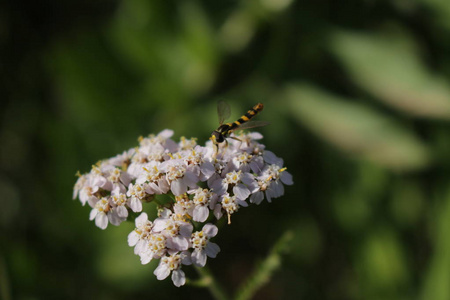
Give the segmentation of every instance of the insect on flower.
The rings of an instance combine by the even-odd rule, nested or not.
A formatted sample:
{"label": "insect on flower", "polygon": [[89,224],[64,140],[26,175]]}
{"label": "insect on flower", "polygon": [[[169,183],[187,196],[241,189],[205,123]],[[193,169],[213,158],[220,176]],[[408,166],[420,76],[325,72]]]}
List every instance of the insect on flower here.
{"label": "insect on flower", "polygon": [[[264,108],[262,104],[258,104],[235,122],[223,124],[223,120],[230,115],[229,106],[222,102],[218,107],[220,125],[211,138],[212,142],[207,142],[205,146],[197,145],[194,138],[187,142],[183,137],[179,143],[171,139],[174,131],[167,129],[158,134],[139,139],[139,145],[113,157],[105,159],[93,166],[90,172],[80,175],[75,185],[73,196],[91,207],[90,219],[94,220],[97,227],[105,229],[111,224],[117,226],[129,219],[136,213],[141,213],[135,220],[135,228],[128,236],[128,244],[140,258],[141,264],[147,264],[152,261],[159,260],[158,267],[153,271],[159,281],[170,276],[176,287],[186,284],[186,277],[182,267],[191,263],[200,268],[205,266],[208,260],[216,257],[221,248],[211,240],[218,234],[218,228],[207,220],[212,215],[219,221],[225,214],[229,223],[238,211],[253,204],[259,204],[265,199],[270,202],[284,194],[284,186],[293,184],[292,175],[287,171],[282,158],[278,157],[259,142],[263,135],[256,132],[238,135],[247,146],[241,148],[239,143],[230,143],[229,147],[223,147],[220,159],[213,160],[219,149],[219,144],[226,142],[228,138],[238,139],[231,133],[238,129],[262,126],[269,123],[249,121]],[[144,206],[153,201],[158,210],[157,218],[151,220],[144,210]],[[159,195],[165,195],[174,200],[159,204]],[[194,225],[203,229],[194,230]]]}
{"label": "insect on flower", "polygon": [[219,100],[217,108],[219,123],[220,124],[218,128],[212,132],[211,140],[213,143],[217,154],[218,153],[219,145],[220,144],[227,141],[226,139],[229,137],[234,139],[240,141],[237,137],[230,137],[230,134],[236,130],[241,129],[246,129],[264,126],[270,123],[263,121],[249,121],[254,117],[261,111],[263,110],[263,104],[259,103],[249,110],[237,120],[231,123],[224,123],[225,120],[229,118],[231,114],[231,110],[229,105],[225,102]]}

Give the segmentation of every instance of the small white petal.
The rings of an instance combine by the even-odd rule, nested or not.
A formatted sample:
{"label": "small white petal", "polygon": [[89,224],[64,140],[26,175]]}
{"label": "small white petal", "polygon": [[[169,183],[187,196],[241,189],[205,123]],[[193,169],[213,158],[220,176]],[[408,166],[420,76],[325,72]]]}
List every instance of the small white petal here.
{"label": "small white petal", "polygon": [[264,196],[263,192],[259,191],[251,195],[250,200],[251,203],[254,203],[258,205],[261,203],[264,198]]}
{"label": "small white petal", "polygon": [[255,191],[259,190],[259,186],[257,182],[254,178],[255,177],[251,176],[253,177],[251,181],[243,182],[245,183],[247,187],[250,191],[252,193],[257,192]]}
{"label": "small white petal", "polygon": [[117,195],[121,194],[121,193],[120,189],[121,190],[119,185],[116,185],[111,192],[111,195]]}
{"label": "small white petal", "polygon": [[237,184],[237,185],[233,187],[233,191],[236,196],[237,199],[241,200],[245,200],[250,195],[250,191],[249,190],[245,185],[241,184]]}
{"label": "small white petal", "polygon": [[217,204],[214,208],[214,215],[218,220],[223,216],[222,207],[220,204]]}
{"label": "small white petal", "polygon": [[221,179],[220,175],[216,173],[215,173],[207,180],[207,184],[210,189],[214,188],[213,187],[213,186],[218,179]]}
{"label": "small white petal", "polygon": [[264,164],[262,157],[257,157],[256,159],[250,162],[250,167],[253,172],[257,174],[261,172]]}
{"label": "small white petal", "polygon": [[213,210],[217,203],[219,199],[219,196],[217,194],[213,194],[210,200],[210,204],[209,207],[212,211]]}
{"label": "small white petal", "polygon": [[197,182],[199,181],[198,176],[193,173],[190,171],[186,171],[184,175],[183,181],[184,181],[186,185],[192,188],[196,188],[197,186]]}
{"label": "small white petal", "polygon": [[132,177],[129,173],[125,172],[121,172],[121,174],[120,179],[122,183],[126,186],[128,186],[132,179]]}
{"label": "small white petal", "polygon": [[215,168],[213,164],[212,163],[207,161],[208,162],[204,162],[200,167],[201,171],[205,176],[207,179],[211,177],[215,172]]}
{"label": "small white petal", "polygon": [[204,267],[206,263],[207,259],[207,255],[205,251],[204,250],[196,249],[192,252],[191,258],[192,260],[192,262],[195,266]]}
{"label": "small white petal", "polygon": [[182,179],[177,179],[171,183],[171,190],[174,195],[177,196],[181,195],[187,191],[187,186]]}
{"label": "small white petal", "polygon": [[161,194],[160,188],[154,183],[152,182],[150,182],[145,185],[146,186],[145,190],[147,194]]}
{"label": "small white petal", "polygon": [[131,191],[133,187],[133,185],[131,182],[128,187],[128,190],[126,194],[129,198],[131,195]]}
{"label": "small white petal", "polygon": [[140,237],[138,233],[134,230],[128,235],[128,245],[131,247],[135,246],[139,240]]}
{"label": "small white petal", "polygon": [[168,248],[173,249],[179,251],[187,250],[189,246],[189,243],[187,239],[183,237],[179,236],[177,236],[167,240],[166,244]]}
{"label": "small white petal", "polygon": [[273,194],[272,190],[269,188],[268,188],[265,193],[267,201],[270,203],[272,202],[272,200],[271,202],[272,198],[271,194]]}
{"label": "small white petal", "polygon": [[100,200],[98,198],[94,196],[91,196],[87,198],[87,203],[90,205],[88,206],[95,207],[96,203]]}
{"label": "small white petal", "polygon": [[263,154],[264,161],[265,161],[270,164],[274,164],[280,166],[280,168],[283,164],[283,159],[277,157],[273,152],[265,150]]}
{"label": "small white petal", "polygon": [[95,222],[96,226],[102,229],[106,229],[108,224],[108,218],[105,213],[98,213],[96,217],[95,218]]}
{"label": "small white petal", "polygon": [[110,223],[118,227],[123,220],[123,219],[119,217],[115,211],[113,211],[107,214],[107,215],[109,222]]}
{"label": "small white petal", "polygon": [[144,212],[145,213],[141,213],[135,220],[136,227],[141,227],[145,225],[147,223],[148,219],[148,215]]}
{"label": "small white petal", "polygon": [[[197,180],[194,181],[198,181],[198,176],[200,176],[201,172],[201,170],[199,166],[197,165],[192,165],[194,166],[189,166],[188,171],[185,173],[192,173],[195,177]],[[187,175],[190,176],[192,175]],[[186,174],[185,175],[186,177]]]}
{"label": "small white petal", "polygon": [[271,184],[270,188],[273,192],[273,194],[271,195],[273,198],[277,198],[283,195],[284,195],[284,188],[283,184],[278,181],[276,181]]}
{"label": "small white petal", "polygon": [[88,202],[88,199],[90,196],[82,190],[81,190],[79,194],[79,199],[83,206],[87,203],[85,202]]}
{"label": "small white petal", "polygon": [[190,238],[191,235],[193,230],[193,225],[189,223],[184,223],[186,224],[181,225],[179,229],[179,231],[180,235],[186,237]]}
{"label": "small white petal", "polygon": [[263,138],[263,135],[261,133],[257,132],[250,132],[252,133],[248,133],[248,136],[253,140],[259,140]]}
{"label": "small white petal", "polygon": [[102,187],[102,188],[106,185],[108,181],[102,176],[95,176],[94,180],[93,178],[93,182],[92,184],[93,186]]}
{"label": "small white petal", "polygon": [[291,185],[293,184],[293,180],[292,176],[289,172],[285,171],[283,171],[280,176],[280,178],[283,183],[287,185]]}
{"label": "small white petal", "polygon": [[79,189],[75,189],[74,187],[73,194],[73,199],[72,197],[73,200],[77,198],[79,191]]}
{"label": "small white petal", "polygon": [[225,193],[228,187],[228,185],[222,182],[224,181],[220,177],[213,182],[212,182],[210,186],[214,193],[219,194],[221,194],[220,195]]}
{"label": "small white petal", "polygon": [[173,136],[174,132],[173,130],[169,129],[165,129],[163,130],[159,133],[157,135],[158,137],[162,137],[163,139],[167,139]]}
{"label": "small white petal", "polygon": [[153,231],[156,232],[160,232],[166,228],[168,223],[168,220],[164,218],[157,218],[153,223]]}
{"label": "small white petal", "polygon": [[248,203],[243,200],[237,199],[236,197],[236,204],[237,202],[240,206],[244,207],[248,207]]}
{"label": "small white petal", "polygon": [[209,242],[208,243],[205,248],[205,251],[208,256],[212,258],[215,258],[220,251],[220,247],[215,243]]}
{"label": "small white petal", "polygon": [[208,237],[213,237],[217,235],[218,231],[218,227],[210,223],[209,223],[205,225],[204,226],[202,230],[206,235]]}
{"label": "small white petal", "polygon": [[205,222],[209,215],[209,211],[208,207],[200,205],[198,205],[194,208],[193,215],[193,220],[197,222]]}
{"label": "small white petal", "polygon": [[191,253],[189,251],[185,251],[181,253],[182,260],[182,264],[187,265],[191,265],[192,263],[191,257]]}
{"label": "small white petal", "polygon": [[226,165],[224,169],[222,170],[222,174],[226,174],[234,171],[237,171],[237,165],[232,162],[234,161],[229,161]]}
{"label": "small white petal", "polygon": [[163,265],[162,260],[159,265],[154,271],[154,276],[155,274],[158,280],[163,280],[169,276],[170,275],[170,271],[168,267],[164,264]]}
{"label": "small white petal", "polygon": [[127,218],[128,216],[128,210],[123,206],[119,206],[116,208],[117,214],[120,218]]}
{"label": "small white petal", "polygon": [[255,178],[252,174],[248,173],[243,173],[241,176],[241,180],[244,184],[249,185],[255,182]]}
{"label": "small white petal", "polygon": [[170,186],[166,178],[162,178],[158,181],[158,185],[160,193],[161,194],[163,194],[168,192],[170,188]]}
{"label": "small white petal", "polygon": [[144,175],[146,174],[141,174],[136,180],[136,184],[144,184],[147,180],[146,176]]}
{"label": "small white petal", "polygon": [[114,184],[113,185],[113,189],[111,193],[111,195],[117,195],[126,193],[126,189],[127,190],[125,186],[121,183],[116,183]]}
{"label": "small white petal", "polygon": [[181,270],[174,270],[171,277],[173,282],[175,286],[179,287],[185,284],[186,280],[184,272]]}
{"label": "small white petal", "polygon": [[138,199],[134,197],[132,197],[130,203],[130,207],[133,211],[134,212],[141,212],[142,210],[142,202]]}
{"label": "small white petal", "polygon": [[177,152],[179,147],[179,145],[177,143],[170,139],[168,139],[166,140],[164,145],[167,150],[171,153]]}
{"label": "small white petal", "polygon": [[128,168],[127,171],[131,176],[135,177],[139,177],[142,169],[142,165],[138,163],[131,163]]}
{"label": "small white petal", "polygon": [[99,212],[97,209],[92,209],[90,213],[89,219],[92,220],[94,220],[97,215]]}
{"label": "small white petal", "polygon": [[140,257],[141,264],[147,264],[152,260],[153,256],[151,253],[144,252],[146,253],[142,253]]}
{"label": "small white petal", "polygon": [[274,153],[270,151],[265,150],[263,153],[263,155],[264,161],[265,161],[270,164],[274,164],[278,159]]}
{"label": "small white petal", "polygon": [[134,253],[137,255],[141,253],[145,250],[147,243],[145,240],[139,240],[136,245],[134,249]]}

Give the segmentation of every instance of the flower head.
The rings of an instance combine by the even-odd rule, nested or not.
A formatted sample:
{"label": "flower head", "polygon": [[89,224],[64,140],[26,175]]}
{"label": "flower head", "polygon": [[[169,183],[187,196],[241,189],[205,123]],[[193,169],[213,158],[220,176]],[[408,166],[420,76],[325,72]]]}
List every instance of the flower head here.
{"label": "flower head", "polygon": [[[106,229],[109,223],[116,226],[140,213],[135,220],[135,228],[128,236],[128,244],[140,258],[141,264],[147,264],[153,260],[160,260],[154,272],[158,280],[163,280],[170,275],[175,286],[185,285],[186,279],[181,267],[192,263],[199,267],[204,267],[208,258],[215,258],[220,250],[219,246],[211,240],[218,234],[218,229],[213,223],[206,223],[210,218],[211,212],[218,220],[226,214],[230,225],[232,215],[236,214],[241,207],[247,207],[251,203],[260,204],[265,197],[269,202],[284,194],[284,186],[293,184],[292,175],[288,173],[282,159],[266,149],[259,141],[263,136],[258,133],[239,133],[230,135],[240,140],[230,139],[228,145],[220,146],[218,152],[210,140],[203,146],[197,144],[196,139],[183,138],[177,143],[172,140],[173,130],[164,130],[157,134],[139,138],[139,145],[111,158],[100,161],[86,174],[79,174],[73,192],[73,199],[78,198],[83,206],[87,203],[92,209],[89,216],[99,228]],[[150,220],[148,214],[143,211],[144,205],[149,202],[156,204],[158,209],[158,218]],[[194,227],[203,229],[194,231]]]}
{"label": "flower head", "polygon": [[192,234],[191,242],[194,249],[191,256],[192,263],[197,266],[202,267],[206,264],[207,257],[215,258],[219,251],[220,251],[220,247],[216,244],[208,240],[213,237],[217,235],[218,230],[216,226],[208,223],[203,227],[202,231],[198,231]]}
{"label": "flower head", "polygon": [[185,277],[185,273],[181,269],[181,265],[184,264],[186,265],[191,264],[190,257],[189,253],[186,252],[176,253],[162,257],[160,261],[159,266],[155,269],[154,273],[158,280],[163,280],[169,276],[172,271],[172,275],[171,277],[174,285],[178,287],[184,285],[186,281]]}

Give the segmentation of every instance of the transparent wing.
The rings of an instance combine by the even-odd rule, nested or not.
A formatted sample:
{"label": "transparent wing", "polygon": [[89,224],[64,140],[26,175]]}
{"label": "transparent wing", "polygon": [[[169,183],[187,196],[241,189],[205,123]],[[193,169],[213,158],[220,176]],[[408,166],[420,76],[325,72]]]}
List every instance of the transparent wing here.
{"label": "transparent wing", "polygon": [[235,130],[247,129],[259,127],[265,126],[270,124],[269,122],[263,121],[251,121],[244,123],[238,126]]}
{"label": "transparent wing", "polygon": [[228,103],[227,103],[222,100],[221,99],[218,103],[217,108],[218,117],[219,121],[219,124],[223,124],[225,120],[229,118],[231,114],[231,109]]}

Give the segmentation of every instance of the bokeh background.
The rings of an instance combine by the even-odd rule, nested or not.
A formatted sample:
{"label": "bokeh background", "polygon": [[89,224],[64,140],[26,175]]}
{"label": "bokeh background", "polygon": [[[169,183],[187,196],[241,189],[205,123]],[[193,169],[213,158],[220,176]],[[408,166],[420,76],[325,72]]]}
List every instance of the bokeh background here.
{"label": "bokeh background", "polygon": [[[155,265],[142,266],[125,239],[134,226],[131,222],[102,231],[87,219],[90,209],[71,199],[76,171],[87,172],[94,163],[137,145],[137,137],[169,128],[175,130],[175,137],[197,137],[200,144],[207,140],[211,131],[217,127],[216,104],[221,98],[231,105],[234,119],[259,101],[266,105],[258,119],[272,123],[261,129],[267,148],[284,158],[289,171],[294,175],[295,186],[287,187],[285,196],[273,202],[241,209],[230,226],[223,226],[215,240],[223,249],[217,258],[207,264],[231,295],[267,254],[282,234],[290,230],[295,235],[282,253],[282,265],[253,299],[450,299],[450,4],[445,0],[348,0],[152,1],[148,0],[98,1],[76,0],[8,1],[0,3],[1,102],[0,155],[0,298],[8,299],[207,299],[211,297],[207,290],[186,286],[176,289],[169,279],[161,282],[152,275]],[[187,266],[187,275],[196,278],[196,273]]]}

